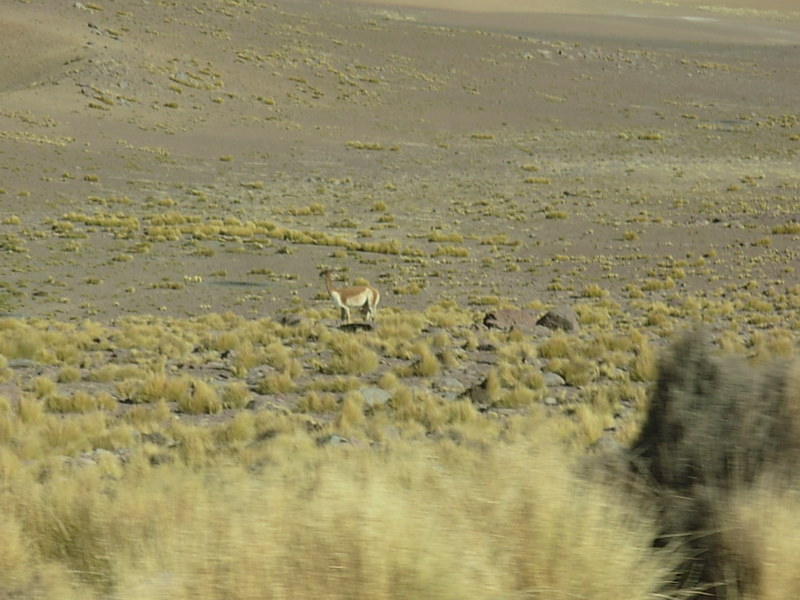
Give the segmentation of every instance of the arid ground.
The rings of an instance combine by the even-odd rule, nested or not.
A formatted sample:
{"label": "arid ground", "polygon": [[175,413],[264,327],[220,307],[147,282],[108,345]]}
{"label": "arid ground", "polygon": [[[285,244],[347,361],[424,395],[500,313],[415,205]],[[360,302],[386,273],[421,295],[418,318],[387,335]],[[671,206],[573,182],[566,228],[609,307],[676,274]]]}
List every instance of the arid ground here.
{"label": "arid ground", "polygon": [[[513,555],[515,530],[473,531],[484,511],[501,524],[528,514],[522,492],[539,493],[537,476],[516,488],[525,467],[517,446],[551,421],[546,449],[626,448],[638,434],[657,372],[657,356],[678,332],[703,323],[718,352],[745,355],[752,365],[795,356],[800,325],[800,61],[800,9],[791,0],[640,0],[366,1],[359,3],[310,0],[6,1],[0,15],[0,475],[10,515],[0,528],[21,550],[0,555],[0,597],[63,597],[79,583],[98,597],[343,597],[518,598],[569,580],[571,571],[540,578],[526,550]],[[326,529],[327,547],[306,530],[285,530],[270,553],[298,544],[269,584],[256,580],[252,546],[307,510],[322,524],[329,506],[343,524],[363,523],[343,491],[358,499],[371,492],[379,530],[395,515],[413,514],[422,490],[445,490],[471,502],[479,488],[487,505],[460,505],[435,494],[424,496],[432,512],[414,522],[421,531],[448,531],[400,565],[349,563]],[[588,527],[612,549],[637,547],[629,572],[589,560],[582,569],[608,573],[608,580],[588,577],[613,598],[650,597],[666,583],[692,589],[698,582],[660,559],[637,592],[612,587],[640,569],[653,529],[631,542],[626,503],[611,533]],[[343,332],[318,272],[334,268],[338,285],[369,283],[382,291],[376,326],[369,331]],[[575,311],[580,329],[566,334],[535,327],[487,328],[486,312],[518,308],[535,317],[564,305]],[[227,481],[258,515],[262,488],[290,490],[267,522],[228,521],[232,491],[207,481]],[[144,506],[148,497],[174,494],[193,507],[192,518],[103,501],[122,493]],[[373,557],[372,534],[357,527],[336,541]],[[422,570],[454,574],[446,583],[415,571],[420,556],[451,557]],[[607,514],[606,496],[594,488],[580,514]],[[305,550],[327,577],[306,579],[296,560]],[[574,597],[604,598],[589,585],[558,588]],[[576,547],[601,547],[584,539],[558,546],[569,565]],[[464,519],[464,539],[443,525],[453,513]],[[240,560],[221,565],[214,535]],[[188,560],[184,542],[199,535],[207,544]],[[109,523],[135,512],[125,539]],[[792,598],[794,588],[774,584],[775,598]],[[193,529],[211,515],[219,532]],[[487,553],[448,555],[473,543]],[[233,462],[246,470],[203,475]],[[562,471],[547,457],[543,477]],[[456,563],[482,583],[472,588]],[[242,475],[265,470],[273,481]],[[397,555],[391,543],[377,554]],[[342,464],[329,450],[342,448]]]}
{"label": "arid ground", "polygon": [[[548,304],[567,302],[589,284],[598,284],[635,319],[625,288],[651,280],[675,280],[664,296],[702,297],[757,281],[760,293],[796,283],[797,235],[774,235],[774,230],[798,218],[798,69],[793,50],[800,41],[800,12],[784,7],[695,7],[690,3],[616,2],[594,15],[590,2],[555,4],[535,1],[533,12],[493,14],[383,5],[303,2],[157,3],[145,10],[122,3],[12,3],[3,14],[0,128],[3,276],[8,312],[68,320],[162,311],[180,317],[227,310],[252,317],[277,315],[294,297],[303,306],[322,306],[320,266],[345,269],[343,278],[361,276],[384,288],[383,306],[420,308],[445,297],[473,306],[490,296],[520,306],[537,299]],[[309,242],[305,234],[325,237],[329,244]]]}

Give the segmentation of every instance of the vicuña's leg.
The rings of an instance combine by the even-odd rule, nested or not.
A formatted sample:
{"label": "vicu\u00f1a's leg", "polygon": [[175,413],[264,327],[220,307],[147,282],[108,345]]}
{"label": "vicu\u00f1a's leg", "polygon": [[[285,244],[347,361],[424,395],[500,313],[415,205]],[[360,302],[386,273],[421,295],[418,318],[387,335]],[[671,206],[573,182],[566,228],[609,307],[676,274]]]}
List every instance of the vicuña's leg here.
{"label": "vicu\u00f1a's leg", "polygon": [[373,321],[376,319],[376,315],[377,307],[380,301],[381,295],[380,297],[380,292],[376,289],[374,292],[374,296],[373,301],[370,307]]}

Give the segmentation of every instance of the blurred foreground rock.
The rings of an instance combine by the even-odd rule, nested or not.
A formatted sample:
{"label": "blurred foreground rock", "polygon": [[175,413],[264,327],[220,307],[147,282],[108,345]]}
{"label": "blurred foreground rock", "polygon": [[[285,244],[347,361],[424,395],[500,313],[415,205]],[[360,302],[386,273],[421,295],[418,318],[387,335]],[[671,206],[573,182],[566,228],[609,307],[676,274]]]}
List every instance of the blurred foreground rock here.
{"label": "blurred foreground rock", "polygon": [[657,543],[664,546],[671,540],[682,539],[691,546],[689,563],[683,571],[693,575],[691,583],[706,587],[705,594],[718,599],[765,597],[760,585],[764,559],[744,541],[750,532],[734,532],[724,525],[732,510],[731,503],[734,496],[767,476],[777,491],[796,484],[796,475],[800,460],[800,360],[776,357],[760,365],[751,364],[744,357],[714,356],[708,336],[701,330],[684,335],[661,359],[658,378],[644,426],[632,449],[634,468],[652,484],[656,484],[663,537]]}

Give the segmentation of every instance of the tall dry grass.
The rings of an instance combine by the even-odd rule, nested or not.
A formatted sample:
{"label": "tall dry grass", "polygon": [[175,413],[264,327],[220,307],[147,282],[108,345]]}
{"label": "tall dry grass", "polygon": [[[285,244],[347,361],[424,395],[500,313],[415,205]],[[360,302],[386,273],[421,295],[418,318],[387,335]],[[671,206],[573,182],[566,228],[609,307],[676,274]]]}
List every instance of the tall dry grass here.
{"label": "tall dry grass", "polygon": [[304,431],[288,430],[260,443],[259,458],[246,468],[230,457],[199,469],[179,460],[155,466],[143,447],[133,453],[123,465],[113,453],[103,453],[85,465],[54,458],[34,463],[21,460],[7,447],[0,448],[0,531],[5,539],[0,552],[0,597],[51,598],[176,599],[353,598],[475,599],[506,598],[652,598],[670,579],[677,562],[674,552],[650,547],[656,531],[654,520],[612,486],[579,478],[572,460],[546,435],[533,442],[520,435],[495,446],[471,442],[465,429],[458,443],[447,437],[437,440],[387,443],[380,452],[366,446],[321,447]]}

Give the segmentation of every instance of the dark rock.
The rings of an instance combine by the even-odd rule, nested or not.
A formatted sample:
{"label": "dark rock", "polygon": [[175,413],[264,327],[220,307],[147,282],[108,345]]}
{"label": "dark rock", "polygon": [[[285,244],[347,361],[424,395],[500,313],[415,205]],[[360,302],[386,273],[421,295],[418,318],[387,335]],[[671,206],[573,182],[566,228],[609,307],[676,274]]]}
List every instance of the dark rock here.
{"label": "dark rock", "polygon": [[579,324],[578,317],[574,309],[568,306],[561,306],[550,310],[537,321],[536,324],[547,328],[551,330],[562,330],[568,332],[576,332],[579,328]]}

